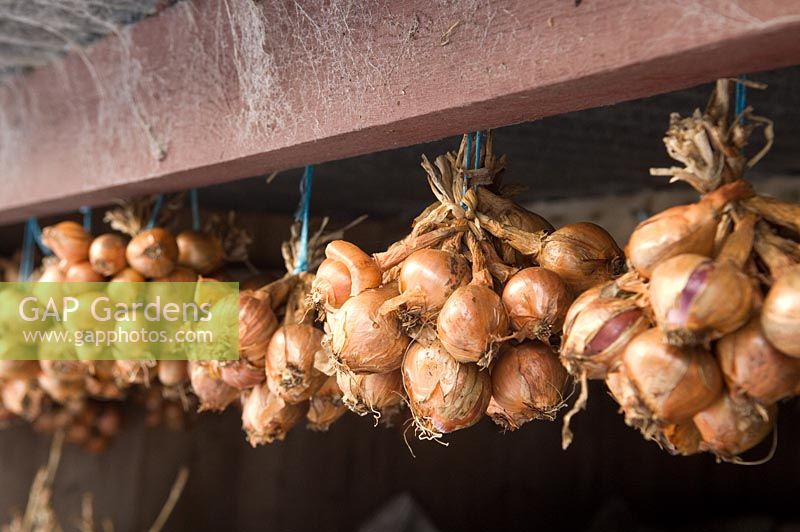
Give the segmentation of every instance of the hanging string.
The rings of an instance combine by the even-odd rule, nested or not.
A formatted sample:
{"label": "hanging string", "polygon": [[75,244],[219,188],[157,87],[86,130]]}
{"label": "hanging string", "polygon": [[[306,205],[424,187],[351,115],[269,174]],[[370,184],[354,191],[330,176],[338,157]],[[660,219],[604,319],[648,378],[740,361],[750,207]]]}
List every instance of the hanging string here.
{"label": "hanging string", "polygon": [[30,221],[29,219],[24,226],[23,240],[19,274],[20,280],[24,282],[29,280],[33,271],[34,253],[34,239]]}
{"label": "hanging string", "polygon": [[43,243],[42,235],[42,231],[36,217],[31,217],[27,219],[27,224],[31,232],[34,241],[38,247],[45,256],[49,256],[53,254],[51,250]]}
{"label": "hanging string", "polygon": [[192,216],[192,229],[195,231],[201,231],[201,225],[199,209],[198,193],[197,189],[191,189],[189,193]]}
{"label": "hanging string", "polygon": [[147,224],[146,229],[152,229],[156,225],[159,213],[162,207],[164,200],[164,194],[159,194],[156,199],[150,218]]}
{"label": "hanging string", "polygon": [[313,181],[313,165],[306,165],[300,184],[300,192],[301,196],[297,211],[295,215],[295,221],[301,223],[299,250],[299,254],[297,258],[297,264],[293,273],[295,274],[307,271],[308,265],[308,240],[310,203]]}
{"label": "hanging string", "polygon": [[92,225],[92,207],[84,206],[79,208],[79,212],[83,215],[83,228],[87,233],[91,233]]}
{"label": "hanging string", "polygon": [[[466,145],[464,159],[464,166],[465,170],[473,168],[474,169],[480,168],[481,163],[481,159],[480,155],[481,151],[481,143],[482,135],[480,131],[474,133],[475,138],[474,141],[475,148],[474,153],[474,161],[471,159],[473,139],[472,137],[473,133],[468,133],[466,137]],[[465,174],[462,190],[462,196],[466,195],[469,185],[469,176]],[[462,200],[461,207],[467,209],[466,203]]]}
{"label": "hanging string", "polygon": [[747,86],[743,83],[746,79],[746,75],[739,76],[739,81],[735,85],[735,92],[734,96],[735,106],[735,115],[741,124],[745,118],[741,116],[746,107],[746,100]]}

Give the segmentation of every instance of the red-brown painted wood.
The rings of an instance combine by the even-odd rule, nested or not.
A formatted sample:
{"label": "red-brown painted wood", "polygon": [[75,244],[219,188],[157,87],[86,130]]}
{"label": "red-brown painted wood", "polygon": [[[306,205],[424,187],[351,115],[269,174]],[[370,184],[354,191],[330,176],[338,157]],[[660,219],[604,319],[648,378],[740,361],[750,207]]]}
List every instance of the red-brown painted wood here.
{"label": "red-brown painted wood", "polygon": [[494,127],[682,88],[719,77],[800,63],[800,4],[790,0],[686,0],[667,3],[585,0],[577,7],[569,0],[472,1],[440,4],[417,0],[368,3],[345,0],[327,2],[266,0],[262,2],[197,0],[184,2],[91,47],[82,57],[76,55],[0,86],[0,223],[104,202],[124,196],[210,184],[276,170],[417,143],[480,128]]}

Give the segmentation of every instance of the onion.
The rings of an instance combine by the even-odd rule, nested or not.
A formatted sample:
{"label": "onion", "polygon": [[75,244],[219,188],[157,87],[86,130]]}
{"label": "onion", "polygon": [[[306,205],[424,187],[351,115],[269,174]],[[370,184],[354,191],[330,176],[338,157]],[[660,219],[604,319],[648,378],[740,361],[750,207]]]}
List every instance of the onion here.
{"label": "onion", "polygon": [[150,278],[164,277],[174,269],[178,258],[178,248],[177,243],[173,235],[165,229],[159,227],[142,231],[130,241],[126,249],[126,257],[128,264],[144,276]]}
{"label": "onion", "polygon": [[659,329],[650,329],[634,337],[626,347],[622,358],[626,374],[635,389],[644,409],[644,424],[652,420],[658,423],[679,424],[691,420],[692,416],[712,403],[722,392],[722,377],[715,360],[705,349],[698,347],[679,348],[666,343]]}
{"label": "onion", "polygon": [[81,283],[96,282],[102,282],[104,279],[102,275],[94,270],[93,266],[88,262],[79,262],[70,265],[65,274],[64,281],[69,282],[77,282]]}
{"label": "onion", "polygon": [[53,226],[45,227],[42,232],[42,241],[47,247],[51,249],[56,256],[69,264],[84,262],[89,259],[89,249],[93,238],[85,231],[82,225],[72,221],[63,221]]}
{"label": "onion", "polygon": [[113,302],[130,304],[138,300],[141,295],[141,290],[135,286],[127,283],[145,282],[145,278],[138,272],[131,268],[125,268],[111,279],[107,287],[106,291],[109,297]]}
{"label": "onion", "polygon": [[221,378],[225,383],[239,390],[245,390],[260,384],[266,380],[266,375],[263,367],[256,367],[245,359],[226,363],[222,363],[219,370]]}
{"label": "onion", "polygon": [[[41,372],[40,363],[34,360],[14,360],[3,357],[0,361],[0,380],[23,379],[35,379]],[[5,352],[4,356],[11,356],[11,352]]]}
{"label": "onion", "polygon": [[529,421],[536,419],[553,420],[558,409],[563,403],[563,395],[568,379],[568,374],[551,348],[543,343],[529,341],[516,346],[506,345],[501,351],[498,359],[491,371],[492,401],[501,408],[493,412],[490,406],[489,414],[496,423],[505,429],[514,430]]}
{"label": "onion", "polygon": [[181,385],[189,380],[188,362],[181,360],[164,360],[158,362],[157,370],[157,374],[159,382],[166,387],[173,387]]}
{"label": "onion", "polygon": [[32,420],[39,416],[41,412],[44,393],[36,384],[34,380],[24,379],[15,379],[4,382],[0,389],[0,400],[5,408],[17,416],[27,420]]}
{"label": "onion", "polygon": [[323,333],[311,325],[299,324],[291,324],[280,327],[274,334],[267,348],[265,363],[267,381],[270,392],[279,396],[288,403],[296,404],[307,400],[324,382],[325,376],[314,368],[314,363],[322,348]]}
{"label": "onion", "polygon": [[239,293],[239,341],[240,353],[244,358],[257,365],[263,365],[263,361],[270,339],[279,326],[278,321],[270,305],[270,300],[261,293],[248,290]]}
{"label": "onion", "polygon": [[690,345],[703,343],[720,337],[737,329],[747,322],[753,307],[753,286],[749,277],[730,261],[714,261],[701,255],[683,254],[668,259],[657,266],[653,271],[649,289],[650,299],[657,323],[665,334],[667,341],[676,345]]}
{"label": "onion", "polygon": [[195,283],[198,279],[198,273],[191,269],[183,266],[177,266],[167,276],[159,277],[153,279],[154,282],[188,282]]}
{"label": "onion", "polygon": [[38,383],[42,390],[52,399],[58,403],[65,403],[82,399],[87,394],[82,380],[61,380],[47,374],[39,375]]}
{"label": "onion", "polygon": [[179,250],[178,259],[178,263],[195,271],[202,275],[210,274],[220,268],[224,260],[224,251],[221,241],[214,235],[204,232],[187,230],[178,234],[176,241]]}
{"label": "onion", "polygon": [[577,376],[583,374],[590,379],[602,379],[619,365],[623,351],[633,337],[651,326],[642,311],[633,300],[616,297],[608,297],[603,293],[614,287],[610,285],[593,289],[582,294],[572,305],[566,316],[561,351],[562,362],[571,374]]}
{"label": "onion", "polygon": [[572,301],[572,297],[567,286],[557,274],[544,268],[533,267],[522,270],[508,280],[502,294],[502,300],[509,317],[512,328],[520,333],[523,338],[537,339],[549,344],[550,337],[560,331],[566,315]]}
{"label": "onion", "polygon": [[642,276],[649,278],[656,266],[669,258],[688,253],[710,257],[714,250],[717,226],[722,210],[729,202],[747,197],[752,194],[752,188],[747,182],[739,180],[723,186],[704,196],[698,203],[670,208],[640,223],[634,230],[626,247],[626,255],[633,266]]}
{"label": "onion", "polygon": [[342,393],[342,402],[352,411],[361,416],[372,414],[376,423],[381,422],[388,425],[393,417],[403,405],[404,395],[402,377],[399,370],[381,374],[358,375],[344,370],[336,372],[336,380],[337,384]]}
{"label": "onion", "polygon": [[41,359],[38,364],[41,366],[41,371],[46,375],[55,379],[66,381],[82,381],[89,373],[90,368],[81,361],[75,360],[67,360],[59,359],[51,360]]}
{"label": "onion", "polygon": [[93,240],[89,249],[89,261],[95,271],[103,276],[112,276],[123,270],[127,266],[126,257],[126,244],[123,238],[116,234],[108,233],[98,236]]}
{"label": "onion", "polygon": [[693,420],[702,437],[701,449],[709,451],[721,458],[731,459],[754,447],[759,443],[769,434],[773,427],[778,408],[774,405],[764,408],[753,401],[743,396],[732,396],[728,394],[722,394],[716,401],[695,415]]}
{"label": "onion", "polygon": [[325,252],[327,258],[341,263],[347,268],[350,279],[350,296],[356,296],[368,289],[376,288],[381,285],[382,277],[381,271],[375,260],[352,243],[341,240],[334,240],[327,245]]}
{"label": "onion", "polygon": [[199,412],[208,411],[222,411],[229,405],[238,398],[239,394],[238,390],[230,386],[212,374],[208,365],[204,363],[196,362],[190,362],[189,367],[191,384],[194,392],[200,400]]}
{"label": "onion", "polygon": [[316,431],[327,431],[332,424],[348,411],[342,400],[343,393],[339,387],[335,376],[329,376],[309,400],[309,409],[307,415],[307,428]]}
{"label": "onion", "polygon": [[[149,385],[151,378],[151,370],[157,363],[151,360],[144,361],[131,359],[123,359],[121,360],[116,360],[114,369],[116,380],[130,384],[140,384]],[[125,353],[130,353],[131,346],[137,349],[145,349],[145,342],[139,343],[125,343]]]}
{"label": "onion", "polygon": [[558,274],[574,293],[578,293],[616,277],[624,271],[624,255],[610,234],[598,225],[587,222],[580,222],[564,226],[546,237],[536,259],[539,265]]}
{"label": "onion", "polygon": [[418,436],[422,439],[438,438],[443,434],[466,428],[473,425],[482,418],[489,404],[492,392],[490,375],[473,364],[461,364],[452,357],[441,343],[435,342],[428,346],[415,342],[410,347],[404,359],[402,368],[403,382],[408,398]]}
{"label": "onion", "polygon": [[297,424],[305,415],[307,408],[307,403],[294,405],[285,403],[280,397],[269,392],[266,385],[262,384],[245,393],[242,411],[242,424],[248,438],[249,443],[254,447],[261,445],[283,440],[289,430]]}
{"label": "onion", "polygon": [[470,271],[468,262],[463,256],[452,252],[438,249],[422,249],[413,253],[403,262],[399,272],[398,285],[400,295],[387,301],[381,309],[382,313],[398,311],[399,316],[406,330],[412,332],[421,325],[434,319],[450,295],[458,288],[467,284],[470,279]]}
{"label": "onion", "polygon": [[336,362],[344,368],[356,373],[385,373],[399,368],[404,352],[410,341],[403,331],[399,321],[395,314],[383,315],[378,311],[383,303],[398,293],[393,286],[385,286],[380,288],[367,290],[347,300],[339,310],[328,316],[329,334],[333,355]]}
{"label": "onion", "polygon": [[800,357],[800,265],[791,268],[778,278],[769,291],[763,305],[761,317],[761,324],[765,335],[771,344],[785,354],[795,357]]}
{"label": "onion", "polygon": [[351,280],[349,270],[345,264],[336,260],[326,258],[319,266],[312,284],[311,297],[314,306],[320,310],[325,309],[339,309],[350,296],[351,288]]}
{"label": "onion", "polygon": [[724,337],[717,342],[715,348],[725,380],[732,394],[744,394],[764,405],[772,404],[782,399],[793,396],[800,383],[800,360],[784,355],[772,346],[763,335],[759,318],[754,316],[744,327]]}

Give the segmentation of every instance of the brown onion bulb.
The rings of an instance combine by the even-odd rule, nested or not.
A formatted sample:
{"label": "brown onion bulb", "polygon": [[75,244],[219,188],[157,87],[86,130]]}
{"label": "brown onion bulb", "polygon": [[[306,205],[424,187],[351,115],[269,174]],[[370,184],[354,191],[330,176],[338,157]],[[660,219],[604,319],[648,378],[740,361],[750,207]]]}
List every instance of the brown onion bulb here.
{"label": "brown onion bulb", "polygon": [[480,367],[488,367],[499,347],[499,343],[508,333],[509,325],[507,313],[500,297],[489,287],[482,284],[471,283],[455,290],[445,303],[438,316],[437,323],[437,335],[445,348],[458,362],[467,363],[477,362]]}
{"label": "brown onion bulb", "polygon": [[279,326],[278,321],[270,305],[270,300],[259,293],[250,290],[246,290],[239,293],[239,346],[242,357],[259,366],[263,365],[263,361],[270,339]]}
{"label": "brown onion bulb", "polygon": [[567,312],[573,299],[567,286],[557,274],[544,268],[530,267],[522,270],[509,279],[503,290],[502,299],[513,329],[520,332],[523,338],[540,340],[548,344],[551,336],[560,332]]}
{"label": "brown onion bulb", "polygon": [[346,267],[349,273],[351,287],[350,296],[356,296],[365,290],[380,287],[382,280],[382,273],[376,261],[355,245],[349,242],[341,240],[334,240],[327,245],[325,252],[327,258],[340,262]]}
{"label": "brown onion bulb", "polygon": [[344,371],[338,371],[336,375],[336,383],[342,393],[342,401],[347,408],[361,416],[372,414],[376,423],[381,422],[387,425],[391,423],[391,419],[402,407],[405,395],[403,388],[402,376],[398,369],[387,373],[359,375]]}
{"label": "brown onion bulb", "polygon": [[89,262],[72,263],[65,273],[64,281],[69,282],[77,282],[81,283],[96,282],[102,282],[104,279],[102,275],[94,270],[92,266]]}
{"label": "brown onion bulb", "polygon": [[410,340],[404,333],[395,314],[383,315],[378,311],[385,301],[397,295],[396,289],[390,285],[379,288],[367,290],[347,300],[339,310],[328,316],[329,334],[332,352],[335,360],[347,370],[357,373],[385,373],[398,368],[402,362],[403,355]]}
{"label": "brown onion bulb", "polygon": [[347,267],[344,263],[331,259],[326,258],[320,265],[317,270],[315,278],[312,282],[311,297],[312,301],[317,308],[324,309],[339,309],[350,296],[351,290],[351,280],[349,271]]}
{"label": "brown onion bulb", "polygon": [[82,399],[87,394],[82,380],[61,380],[47,374],[39,375],[38,383],[42,390],[52,399],[56,402],[61,404]]}
{"label": "brown onion bulb", "polygon": [[179,233],[176,239],[179,252],[178,257],[178,263],[193,270],[202,275],[207,275],[217,270],[222,266],[224,259],[224,251],[221,241],[214,235],[204,232],[187,230]]}
{"label": "brown onion bulb", "polygon": [[288,403],[295,404],[305,401],[320,387],[325,380],[325,376],[314,368],[315,359],[321,355],[322,347],[323,332],[310,325],[302,324],[289,324],[279,328],[272,337],[266,352],[265,366],[267,381],[270,392],[276,394]]}
{"label": "brown onion bulb", "polygon": [[188,362],[181,360],[164,360],[158,362],[157,371],[158,380],[164,387],[173,387],[181,385],[189,380],[189,375]]}
{"label": "brown onion bulb", "polygon": [[651,327],[643,312],[632,299],[627,299],[602,296],[603,288],[598,288],[586,292],[574,302],[566,316],[561,349],[561,361],[572,375],[577,376],[584,373],[588,379],[602,379],[618,367],[623,351],[633,337]]}
{"label": "brown onion bulb", "polygon": [[626,247],[626,255],[633,266],[642,276],[649,278],[657,265],[674,256],[690,253],[710,257],[714,251],[715,239],[719,218],[724,207],[731,201],[752,195],[752,189],[746,181],[739,180],[719,188],[703,197],[698,203],[670,208],[640,223],[634,230]]}
{"label": "brown onion bulb", "polygon": [[722,376],[714,358],[705,349],[698,347],[680,348],[667,344],[661,332],[654,328],[639,334],[629,342],[622,357],[625,373],[636,390],[651,419],[659,423],[678,424],[691,420],[692,416],[713,402],[722,392]]}
{"label": "brown onion bulb", "polygon": [[15,379],[4,382],[0,389],[0,400],[5,408],[17,416],[27,420],[32,420],[40,415],[44,398],[44,393],[36,384],[36,380],[24,379]]}
{"label": "brown onion bulb", "polygon": [[219,369],[221,378],[225,383],[239,390],[246,390],[260,384],[266,380],[266,375],[263,367],[259,367],[252,364],[245,359],[235,361],[221,364]]}
{"label": "brown onion bulb", "polygon": [[435,342],[428,347],[415,342],[410,347],[404,359],[402,368],[403,382],[408,398],[418,436],[422,439],[438,438],[442,434],[449,433],[469,427],[479,421],[488,407],[492,392],[491,380],[488,372],[482,371],[474,364],[461,364],[452,357],[441,343]]}
{"label": "brown onion bulb", "polygon": [[62,282],[66,279],[64,273],[56,260],[48,260],[50,257],[46,257],[43,261],[43,267],[41,275],[37,281],[37,282],[48,283],[55,283]]}
{"label": "brown onion bulb", "polygon": [[164,277],[170,273],[176,265],[179,251],[175,238],[170,232],[163,228],[156,228],[144,230],[133,238],[129,243],[126,249],[126,258],[129,265],[144,276],[150,278]]}
{"label": "brown onion bulb", "polygon": [[336,376],[329,376],[322,385],[309,400],[309,409],[306,416],[308,429],[322,432],[327,431],[332,424],[348,411],[348,407],[344,405],[342,399],[343,393],[337,383]]}
{"label": "brown onion bulb", "polygon": [[800,360],[784,355],[772,346],[762,334],[759,317],[753,317],[745,326],[719,340],[715,347],[720,366],[729,389],[733,395],[745,394],[763,405],[768,405],[792,396],[800,383]]}
{"label": "brown onion bulb", "polygon": [[695,415],[693,420],[702,437],[701,449],[709,451],[722,458],[731,459],[754,447],[764,439],[772,430],[777,412],[776,404],[765,408],[758,405],[754,401],[743,396],[732,396],[726,393],[718,397],[716,401]]}
{"label": "brown onion bulb", "polygon": [[700,344],[720,337],[737,329],[746,323],[751,314],[753,303],[753,285],[749,277],[730,261],[714,261],[701,255],[686,254],[673,257],[659,264],[653,271],[649,287],[649,294],[656,321],[670,343],[677,345],[689,345]]}
{"label": "brown onion bulb", "polygon": [[39,363],[42,373],[55,379],[66,381],[83,381],[90,371],[90,367],[78,360],[40,360]]}
{"label": "brown onion bulb", "polygon": [[126,252],[126,242],[121,236],[112,233],[109,233],[98,236],[93,240],[89,249],[89,261],[96,272],[104,276],[112,276],[123,270],[127,265],[125,256]]}
{"label": "brown onion bulb", "polygon": [[469,263],[462,255],[439,249],[422,249],[413,253],[403,262],[399,272],[398,285],[400,295],[388,301],[382,311],[399,310],[403,324],[426,322],[435,317],[451,294],[458,288],[469,283],[471,276]]}
{"label": "brown onion bulb", "polygon": [[181,266],[176,266],[169,274],[165,276],[152,279],[155,282],[188,282],[195,283],[198,279],[198,273],[189,268]]}
{"label": "brown onion bulb", "polygon": [[294,427],[304,416],[308,407],[307,403],[294,405],[285,403],[282,399],[268,390],[266,384],[262,384],[253,388],[245,394],[242,407],[242,424],[250,444],[254,447],[261,445],[283,440],[290,429]]}
{"label": "brown onion bulb", "polygon": [[[13,360],[4,358],[0,360],[0,380],[23,379],[35,379],[41,372],[40,364],[35,360]],[[11,355],[11,352],[7,352],[3,355]]]}
{"label": "brown onion bulb", "polygon": [[88,261],[89,257],[89,249],[93,238],[85,231],[82,225],[72,221],[63,221],[53,226],[45,227],[42,232],[42,241],[57,257],[70,264]]}
{"label": "brown onion bulb", "polygon": [[546,237],[536,259],[539,265],[558,274],[574,293],[578,293],[616,277],[624,271],[624,254],[610,234],[600,226],[587,222],[581,222],[564,226]]}
{"label": "brown onion bulb", "polygon": [[110,282],[145,282],[146,278],[137,271],[132,268],[125,268],[118,273],[112,278]]}
{"label": "brown onion bulb", "polygon": [[198,362],[190,362],[190,375],[191,385],[194,392],[200,400],[198,412],[209,411],[222,411],[229,405],[239,397],[239,391],[227,384],[211,373],[210,367],[206,364]]}
{"label": "brown onion bulb", "polygon": [[785,354],[795,357],[800,357],[800,264],[787,270],[771,287],[764,302],[761,317],[761,323],[764,334],[771,344]]}
{"label": "brown onion bulb", "polygon": [[516,346],[508,345],[503,347],[496,362],[491,371],[492,401],[501,408],[495,412],[490,408],[488,412],[495,423],[508,430],[515,430],[525,423],[537,419],[553,420],[557,411],[564,401],[564,393],[569,377],[554,351],[544,343],[527,341]]}

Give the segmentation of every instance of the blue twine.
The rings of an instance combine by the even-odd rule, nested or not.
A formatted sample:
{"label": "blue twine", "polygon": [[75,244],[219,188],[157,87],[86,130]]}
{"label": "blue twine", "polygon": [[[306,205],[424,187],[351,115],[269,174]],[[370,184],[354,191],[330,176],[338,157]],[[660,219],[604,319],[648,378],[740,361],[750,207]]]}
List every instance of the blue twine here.
{"label": "blue twine", "polygon": [[480,167],[480,162],[481,140],[481,132],[479,131],[475,133],[476,137],[475,148],[475,161],[474,168],[477,169]]}
{"label": "blue twine", "polygon": [[300,238],[300,247],[294,274],[307,271],[308,267],[308,238],[310,203],[313,181],[313,165],[306,165],[300,184],[300,192],[301,196],[297,211],[294,220],[301,223]]}
{"label": "blue twine", "polygon": [[[467,133],[464,163],[464,168],[469,170],[472,165],[472,163],[470,156],[472,151],[472,133]],[[481,132],[479,131],[474,133],[475,137],[474,169],[480,168]],[[466,174],[465,176],[462,188],[462,196],[465,196],[467,192],[469,178]],[[465,209],[468,207],[462,199],[461,207]]]}
{"label": "blue twine", "polygon": [[194,231],[200,231],[201,225],[199,210],[198,192],[197,189],[191,189],[189,193],[190,195],[190,200],[192,215],[192,227]]}
{"label": "blue twine", "polygon": [[51,250],[43,243],[42,235],[42,231],[39,225],[38,221],[36,217],[30,217],[27,221],[27,225],[31,231],[32,237],[37,245],[41,251],[45,256],[49,256],[53,254]]}
{"label": "blue twine", "polygon": [[23,241],[19,273],[21,281],[28,281],[33,271],[34,253],[34,242],[33,233],[30,220],[27,221],[24,227]]}
{"label": "blue twine", "polygon": [[87,206],[83,206],[79,208],[79,212],[83,215],[83,228],[87,233],[91,233],[92,225],[92,208]]}
{"label": "blue twine", "polygon": [[[743,121],[743,117],[740,116],[746,108],[746,96],[747,88],[745,84],[738,81],[735,86],[735,115],[741,123]],[[743,75],[739,77],[740,81],[746,80],[746,76]]]}
{"label": "blue twine", "polygon": [[152,229],[155,225],[157,221],[158,216],[163,204],[164,198],[164,194],[159,194],[154,205],[150,218],[147,224],[146,229]]}

